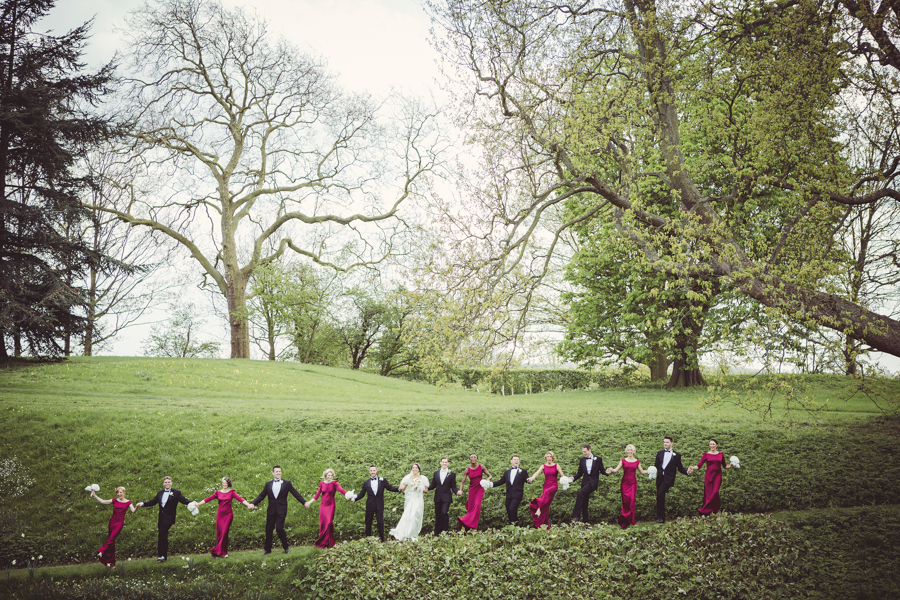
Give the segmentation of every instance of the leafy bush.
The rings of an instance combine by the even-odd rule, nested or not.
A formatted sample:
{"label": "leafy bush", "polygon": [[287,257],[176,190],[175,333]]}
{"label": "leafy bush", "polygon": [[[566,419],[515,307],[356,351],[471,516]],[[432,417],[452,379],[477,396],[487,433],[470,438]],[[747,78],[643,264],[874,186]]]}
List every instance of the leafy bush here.
{"label": "leafy bush", "polygon": [[[580,390],[601,388],[608,389],[648,381],[646,375],[636,371],[626,373],[614,371],[605,372],[573,369],[523,369],[455,368],[448,371],[448,383],[456,383],[467,389],[478,389],[501,395],[535,393],[551,391]],[[414,372],[405,372],[398,376],[412,380],[429,380],[424,375]]]}
{"label": "leafy bush", "polygon": [[293,583],[316,598],[525,598],[590,598],[645,599],[686,597],[695,599],[746,598],[792,598],[798,575],[799,542],[786,526],[765,516],[722,515],[711,518],[681,520],[659,528],[640,527],[622,531],[615,527],[558,527],[548,531],[512,527],[485,533],[458,533],[436,538],[427,536],[414,543],[380,543],[368,540],[345,543],[321,554],[303,578]]}

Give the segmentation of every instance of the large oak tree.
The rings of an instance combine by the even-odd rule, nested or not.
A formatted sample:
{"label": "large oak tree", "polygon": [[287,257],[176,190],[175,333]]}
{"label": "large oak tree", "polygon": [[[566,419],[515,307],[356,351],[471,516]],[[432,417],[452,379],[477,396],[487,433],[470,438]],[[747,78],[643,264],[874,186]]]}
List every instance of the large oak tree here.
{"label": "large oak tree", "polygon": [[[485,250],[457,266],[462,279],[498,280],[511,272],[511,263],[527,266],[537,282],[561,233],[598,219],[613,226],[642,251],[642,260],[680,286],[692,281],[716,282],[794,320],[829,328],[880,351],[900,357],[900,322],[842,293],[837,276],[846,258],[838,247],[847,207],[900,198],[896,187],[900,149],[896,134],[864,129],[866,116],[883,109],[896,113],[898,15],[892,3],[829,3],[804,0],[677,3],[651,0],[586,0],[574,3],[521,0],[448,0],[430,4],[453,78],[469,92],[466,121],[487,156],[482,179],[489,184],[467,201],[481,221],[451,216],[469,244],[480,243]],[[862,145],[877,148],[882,158],[865,166],[854,159]],[[560,209],[575,199],[582,210],[573,214]]]}

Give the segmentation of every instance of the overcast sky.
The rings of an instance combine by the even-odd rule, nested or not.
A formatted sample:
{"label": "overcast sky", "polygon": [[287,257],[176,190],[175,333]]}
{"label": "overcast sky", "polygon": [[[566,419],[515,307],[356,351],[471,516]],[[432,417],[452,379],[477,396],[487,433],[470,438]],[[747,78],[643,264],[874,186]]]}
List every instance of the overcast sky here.
{"label": "overcast sky", "polygon": [[[429,19],[417,0],[258,0],[251,2],[225,0],[224,5],[231,7],[241,6],[268,21],[272,32],[282,35],[300,49],[325,58],[332,72],[338,73],[343,86],[350,91],[367,91],[380,95],[394,88],[413,94],[426,94],[437,87],[435,81],[439,74],[435,54],[428,41]],[[141,5],[144,0],[59,0],[48,17],[37,26],[38,30],[52,29],[59,34],[77,26],[91,18],[96,19],[86,57],[90,65],[96,67],[108,61],[117,50],[124,50],[115,28],[121,27],[128,12]]]}

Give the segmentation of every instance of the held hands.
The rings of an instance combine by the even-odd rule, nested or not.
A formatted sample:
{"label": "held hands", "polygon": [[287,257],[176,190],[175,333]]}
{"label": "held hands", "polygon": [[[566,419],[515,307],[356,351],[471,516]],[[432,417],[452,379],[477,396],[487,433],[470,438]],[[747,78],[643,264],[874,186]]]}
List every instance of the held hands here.
{"label": "held hands", "polygon": [[137,508],[140,508],[144,506],[144,503],[142,502],[138,502],[136,505]]}
{"label": "held hands", "polygon": [[606,474],[608,475],[612,473],[613,471],[614,470],[610,467],[607,467],[605,470]]}
{"label": "held hands", "polygon": [[461,497],[463,495],[463,491],[459,489],[456,495],[458,496],[456,497]]}
{"label": "held hands", "polygon": [[255,504],[251,503],[249,503],[248,508],[250,510],[254,510],[257,508]]}
{"label": "held hands", "polygon": [[305,508],[309,509],[311,507],[313,500],[309,500],[304,504]]}

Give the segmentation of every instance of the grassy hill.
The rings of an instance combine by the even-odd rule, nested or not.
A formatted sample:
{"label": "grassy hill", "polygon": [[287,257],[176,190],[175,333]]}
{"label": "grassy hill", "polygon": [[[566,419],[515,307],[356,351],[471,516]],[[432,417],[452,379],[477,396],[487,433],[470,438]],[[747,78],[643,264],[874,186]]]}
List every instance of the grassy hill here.
{"label": "grassy hill", "polygon": [[[689,463],[698,460],[710,437],[717,437],[726,453],[739,455],[743,469],[728,471],[722,490],[723,507],[730,512],[755,513],[894,504],[900,492],[900,467],[894,459],[898,425],[863,395],[850,396],[842,378],[816,377],[809,395],[824,409],[792,416],[792,427],[786,428],[777,409],[769,420],[726,403],[704,408],[705,390],[664,390],[655,386],[502,396],[385,378],[366,373],[306,365],[252,361],[93,358],[54,363],[16,363],[0,369],[0,459],[17,470],[0,478],[0,568],[39,554],[46,565],[93,563],[96,548],[104,539],[110,509],[91,500],[83,487],[97,482],[105,499],[121,484],[132,501],[150,500],[168,474],[189,499],[208,497],[224,474],[232,478],[236,491],[252,501],[277,462],[305,497],[312,495],[325,467],[335,468],[342,487],[359,489],[371,462],[395,485],[415,461],[430,473],[445,454],[458,472],[472,451],[495,476],[503,472],[512,453],[520,454],[524,468],[534,470],[546,450],[553,449],[567,475],[575,471],[581,444],[588,441],[605,463],[615,465],[627,443],[634,443],[645,466],[652,459],[664,435],[671,435]],[[214,542],[214,508],[207,507],[195,518],[183,510],[171,535],[171,554],[204,553]],[[156,540],[156,512],[141,510],[129,517],[117,544],[120,561],[154,555]],[[237,550],[261,549],[265,515],[239,510],[231,530],[231,547]],[[702,478],[680,476],[668,504],[672,516],[693,516],[702,498]],[[592,518],[601,523],[613,523],[620,506],[617,476],[603,479],[591,503]],[[291,544],[310,544],[318,530],[317,512],[292,503],[287,523]],[[338,540],[360,539],[363,533],[363,507],[339,500],[335,522]],[[505,520],[501,491],[488,491],[484,505],[482,526],[501,527]],[[638,520],[653,519],[654,483],[642,478],[638,484]],[[551,517],[555,523],[566,522],[575,498],[575,488],[558,494]],[[399,518],[403,497],[390,494],[385,514],[388,528]],[[431,506],[426,505],[425,532],[433,526]],[[16,476],[31,485],[7,489]],[[897,398],[900,385],[893,381],[887,395]],[[453,507],[450,520],[462,513],[461,501]],[[539,482],[526,492],[538,495]]]}

